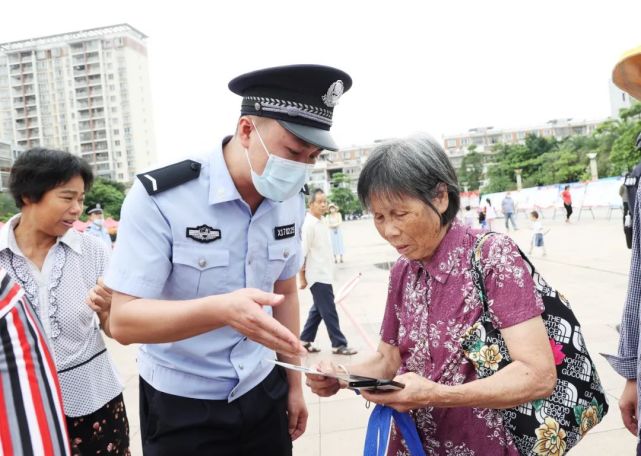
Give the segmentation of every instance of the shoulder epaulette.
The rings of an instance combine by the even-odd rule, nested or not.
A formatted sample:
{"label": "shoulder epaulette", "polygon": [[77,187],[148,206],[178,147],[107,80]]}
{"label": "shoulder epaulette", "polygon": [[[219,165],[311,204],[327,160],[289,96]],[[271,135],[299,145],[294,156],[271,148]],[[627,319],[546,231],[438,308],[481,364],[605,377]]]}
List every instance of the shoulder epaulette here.
{"label": "shoulder epaulette", "polygon": [[199,177],[201,168],[201,164],[192,160],[184,160],[170,165],[137,175],[139,179],[149,195],[154,195],[182,184]]}

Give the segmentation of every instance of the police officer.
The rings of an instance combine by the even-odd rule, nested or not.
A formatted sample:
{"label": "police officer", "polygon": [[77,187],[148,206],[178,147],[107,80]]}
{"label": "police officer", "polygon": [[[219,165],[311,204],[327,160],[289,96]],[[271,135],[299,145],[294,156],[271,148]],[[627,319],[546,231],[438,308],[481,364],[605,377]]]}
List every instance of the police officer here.
{"label": "police officer", "polygon": [[85,233],[99,238],[105,242],[110,248],[112,245],[112,240],[104,224],[103,210],[99,202],[86,207],[85,213],[89,216],[89,225],[85,228]]}
{"label": "police officer", "polygon": [[299,306],[295,276],[302,264],[300,240],[305,208],[302,190],[310,169],[323,149],[338,149],[329,133],[334,107],[351,85],[351,77],[338,69],[315,65],[296,65],[261,70],[239,76],[228,83],[231,91],[243,97],[235,135],[222,140],[208,157],[184,161],[140,175],[124,201],[117,245],[105,281],[114,291],[111,310],[111,332],[120,343],[143,343],[139,351],[141,433],[145,455],[291,455],[293,441],[305,431],[307,416],[299,374],[273,367],[274,350],[280,360],[299,364],[299,356],[306,353],[299,340]]}

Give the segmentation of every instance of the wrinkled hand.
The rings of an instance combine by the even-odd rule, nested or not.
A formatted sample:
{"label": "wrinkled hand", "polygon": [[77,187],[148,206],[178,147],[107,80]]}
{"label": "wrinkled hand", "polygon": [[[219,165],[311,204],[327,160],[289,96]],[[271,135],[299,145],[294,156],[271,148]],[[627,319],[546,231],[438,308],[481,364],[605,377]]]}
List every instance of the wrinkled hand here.
{"label": "wrinkled hand", "polygon": [[303,396],[302,391],[299,385],[298,389],[289,389],[287,406],[288,424],[288,428],[291,439],[293,442],[305,432],[308,418],[308,411]]}
{"label": "wrinkled hand", "polygon": [[619,401],[619,407],[622,419],[625,426],[633,435],[637,435],[638,418],[637,413],[638,397],[636,383],[636,379],[627,380]]}
{"label": "wrinkled hand", "polygon": [[412,372],[400,375],[394,378],[394,381],[404,384],[406,386],[401,390],[396,391],[374,392],[361,390],[361,395],[368,401],[387,406],[392,408],[400,412],[406,412],[410,410],[425,407],[430,404],[430,399],[435,395],[438,384]]}
{"label": "wrinkled hand", "polygon": [[[322,397],[328,397],[334,395],[342,388],[348,387],[346,383],[335,378],[321,375],[311,374],[306,374],[306,385],[309,386],[312,392]],[[342,373],[340,369],[330,361],[324,360],[314,368],[318,371],[331,374],[335,374]]]}
{"label": "wrinkled hand", "polygon": [[283,325],[263,311],[262,306],[277,306],[284,302],[284,295],[269,293],[256,289],[241,289],[227,294],[228,301],[227,324],[250,339],[286,356],[299,356],[308,354],[298,338]]}
{"label": "wrinkled hand", "polygon": [[112,296],[112,290],[105,285],[102,277],[99,277],[96,285],[90,290],[86,300],[86,302],[90,308],[100,315],[101,314],[110,312]]}

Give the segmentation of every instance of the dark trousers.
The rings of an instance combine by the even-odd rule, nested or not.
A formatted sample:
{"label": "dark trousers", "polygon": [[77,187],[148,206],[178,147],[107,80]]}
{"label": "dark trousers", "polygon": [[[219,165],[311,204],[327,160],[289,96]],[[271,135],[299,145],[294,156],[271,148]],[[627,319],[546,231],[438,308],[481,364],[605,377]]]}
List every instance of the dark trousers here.
{"label": "dark trousers", "polygon": [[230,403],[226,400],[207,400],[187,398],[160,392],[140,378],[140,413],[143,454],[147,456],[260,456],[292,456],[292,443],[288,430],[287,407],[288,386],[284,369],[277,366],[263,382],[238,399]]}
{"label": "dark trousers", "polygon": [[564,207],[566,211],[566,220],[569,220],[570,217],[573,212],[572,205],[570,204],[565,204],[564,202]]}
{"label": "dark trousers", "polygon": [[331,284],[320,283],[316,282],[310,288],[313,298],[313,304],[302,332],[300,338],[303,342],[314,342],[320,322],[324,321],[328,332],[331,343],[334,348],[348,345],[347,341],[339,326],[339,321],[334,300],[333,288]]}

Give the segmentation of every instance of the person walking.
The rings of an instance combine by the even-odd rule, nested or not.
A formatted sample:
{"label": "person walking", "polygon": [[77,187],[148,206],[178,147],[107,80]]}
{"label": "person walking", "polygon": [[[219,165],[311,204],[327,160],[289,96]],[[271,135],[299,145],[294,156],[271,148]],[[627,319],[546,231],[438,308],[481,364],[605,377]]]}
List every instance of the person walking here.
{"label": "person walking", "polygon": [[305,432],[308,413],[303,396],[300,373],[273,366],[272,359],[300,365],[300,356],[308,354],[298,338],[300,321],[296,276],[302,266],[301,230],[305,212],[303,189],[312,168],[322,151],[339,149],[329,132],[335,106],[352,84],[351,76],[339,69],[317,65],[293,65],[262,69],[235,77],[229,84],[229,90],[242,97],[240,117],[235,116],[234,135],[221,139],[207,156],[198,156],[138,175],[123,204],[116,244],[104,282],[114,290],[111,314],[111,332],[120,343],[142,343],[138,355],[141,435],[144,455],[291,456],[292,442]]}
{"label": "person walking", "polygon": [[324,320],[332,346],[332,353],[342,355],[352,355],[358,353],[355,349],[348,347],[347,340],[340,328],[332,286],[333,278],[333,272],[332,255],[329,230],[323,223],[321,219],[327,210],[326,196],[322,190],[316,189],[310,197],[309,210],[304,221],[302,231],[302,253],[305,260],[299,274],[301,290],[309,286],[314,302],[301,335],[300,339],[307,351],[311,353],[321,351],[313,345],[320,322]]}
{"label": "person walking", "polygon": [[534,248],[541,248],[544,256],[547,254],[545,244],[544,238],[548,231],[545,231],[538,211],[534,210],[535,211],[530,212],[530,220],[532,223],[532,234],[529,251],[528,253],[531,254]]}
{"label": "person walking", "polygon": [[335,204],[329,204],[329,213],[327,216],[327,220],[330,230],[332,244],[332,248],[334,256],[334,263],[338,262],[343,263],[344,248],[344,244],[341,225],[342,225],[343,219],[342,215]]}
{"label": "person walking", "polygon": [[515,231],[518,230],[515,221],[515,203],[511,196],[511,192],[507,192],[501,203],[501,209],[503,214],[505,218],[505,226],[507,231],[509,231],[509,227],[508,222],[511,222],[512,226]]}
{"label": "person walking", "polygon": [[566,211],[566,218],[565,222],[570,224],[570,217],[573,212],[572,203],[572,199],[570,191],[570,186],[566,185],[561,195],[563,202],[564,207]]}
{"label": "person walking", "polygon": [[485,213],[486,228],[491,231],[492,229],[492,224],[495,219],[496,219],[497,215],[495,210],[489,198],[486,198]]}

